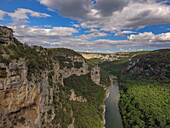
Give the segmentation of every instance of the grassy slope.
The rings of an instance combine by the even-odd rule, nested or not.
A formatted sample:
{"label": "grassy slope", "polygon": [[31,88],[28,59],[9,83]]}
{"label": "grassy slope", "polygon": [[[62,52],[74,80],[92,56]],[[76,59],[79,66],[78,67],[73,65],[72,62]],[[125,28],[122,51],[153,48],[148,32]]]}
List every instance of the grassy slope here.
{"label": "grassy slope", "polygon": [[83,128],[81,127],[88,128],[102,128],[103,124],[102,123],[102,113],[103,109],[102,108],[104,96],[104,92],[103,88],[93,83],[91,79],[89,73],[88,75],[80,76],[72,76],[64,80],[65,87],[67,91],[68,95],[69,94],[71,89],[75,89],[74,90],[77,96],[82,96],[82,97],[87,99],[87,102],[83,103],[82,103],[75,101],[66,101],[69,102],[71,109],[73,112],[74,113],[73,116],[75,119],[75,128]]}

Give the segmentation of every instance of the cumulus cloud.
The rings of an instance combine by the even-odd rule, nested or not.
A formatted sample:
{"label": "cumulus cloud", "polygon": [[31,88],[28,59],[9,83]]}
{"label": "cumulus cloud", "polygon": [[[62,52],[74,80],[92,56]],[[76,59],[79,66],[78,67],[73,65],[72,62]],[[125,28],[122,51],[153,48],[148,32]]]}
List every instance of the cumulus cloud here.
{"label": "cumulus cloud", "polygon": [[137,32],[132,31],[122,31],[118,33],[125,34],[135,33]]}
{"label": "cumulus cloud", "polygon": [[112,12],[117,11],[121,11],[129,2],[129,0],[97,0],[95,5],[94,8],[98,10],[100,11],[98,12],[100,12],[102,16],[108,16],[112,15]]}
{"label": "cumulus cloud", "polygon": [[72,26],[78,28],[81,26],[77,24],[73,24]]}
{"label": "cumulus cloud", "polygon": [[119,33],[115,33],[114,36],[115,37],[125,37],[125,35]]}
{"label": "cumulus cloud", "polygon": [[136,45],[141,46],[147,46],[162,47],[170,47],[170,33],[163,33],[156,35],[151,32],[143,32],[145,33],[140,33],[137,35],[132,35],[128,36],[128,40],[131,42],[136,43]]}
{"label": "cumulus cloud", "polygon": [[85,31],[85,33],[92,33],[99,32],[99,30],[95,29],[90,29],[89,31]]}
{"label": "cumulus cloud", "polygon": [[50,8],[54,9],[58,9],[60,14],[67,17],[81,18],[85,18],[90,11],[90,7],[92,2],[90,1],[92,0],[39,0],[41,4],[42,4]]}
{"label": "cumulus cloud", "polygon": [[86,34],[79,36],[79,38],[84,39],[91,39],[96,38],[107,37],[109,35],[107,33],[101,32],[93,32],[95,33]]}
{"label": "cumulus cloud", "polygon": [[46,18],[44,17],[49,17],[51,16],[45,13],[36,12],[29,9],[19,8],[13,12],[6,12],[2,10],[0,10],[0,18],[3,19],[4,15],[7,15],[11,17],[15,20],[18,20],[29,19],[28,15],[29,16],[41,18],[40,17]]}
{"label": "cumulus cloud", "polygon": [[29,19],[28,15],[33,16],[31,17],[36,17],[40,18],[41,17],[46,18],[44,17],[49,17],[51,16],[45,13],[41,13],[37,12],[27,9],[21,8],[17,8],[19,9],[15,10],[15,12],[11,13],[7,12],[8,15],[15,19]]}
{"label": "cumulus cloud", "polygon": [[150,25],[161,24],[165,24],[170,23],[170,9],[169,5],[164,4],[161,2],[158,3],[156,0],[96,0],[95,5],[93,1],[89,0],[57,0],[39,0],[41,4],[43,4],[48,7],[55,9],[57,9],[62,16],[70,17],[73,18],[78,19],[81,24],[82,27],[87,28],[96,28],[100,27],[103,30],[108,31],[112,31],[112,32],[123,29],[141,28]]}
{"label": "cumulus cloud", "polygon": [[131,35],[127,38],[130,40],[137,41],[141,40],[139,41],[147,41],[151,42],[158,41],[163,41],[170,42],[170,33],[164,33],[156,35],[151,32],[143,32],[145,33],[140,33],[137,35]]}
{"label": "cumulus cloud", "polygon": [[57,27],[47,28],[49,29],[45,28],[42,28],[34,26],[35,27],[31,27],[24,25],[20,26],[13,26],[15,27],[11,26],[11,27],[15,32],[14,34],[21,42],[31,44],[29,45],[36,43],[38,43],[38,45],[44,45],[44,42],[49,41],[49,42],[52,41],[60,41],[63,39],[61,38],[66,38],[67,36],[67,38],[71,37],[74,33],[78,33],[78,30],[75,29],[70,27]]}
{"label": "cumulus cloud", "polygon": [[14,29],[15,33],[16,36],[20,36],[20,37],[24,36],[29,37],[39,37],[37,36],[50,37],[48,38],[55,36],[71,36],[73,34],[79,32],[75,29],[70,27],[54,27],[50,29],[46,29],[38,27],[29,27],[25,25],[21,25],[23,26],[19,26],[11,27]]}
{"label": "cumulus cloud", "polygon": [[137,32],[131,31],[123,31],[115,33],[115,35],[113,36],[118,37],[125,37],[126,35],[125,34],[135,33]]}
{"label": "cumulus cloud", "polygon": [[151,47],[149,46],[160,47],[169,46],[170,48],[170,33],[164,33],[157,35],[156,35],[151,32],[140,33],[135,35],[136,34],[131,34],[128,38],[128,40],[117,40],[103,39],[99,39],[92,41],[87,40],[90,39],[98,37],[98,36],[102,37],[108,36],[107,33],[97,32],[99,33],[98,35],[94,33],[86,34],[88,35],[73,36],[73,34],[78,32],[78,30],[74,28],[68,27],[61,27],[43,28],[38,27],[34,26],[35,27],[31,27],[24,25],[20,26],[12,27],[13,28],[15,32],[14,34],[18,39],[24,43],[27,43],[31,45],[40,45],[46,47],[63,47],[70,48],[75,50],[82,49],[80,50],[100,49],[109,49],[120,48],[120,47],[125,49],[125,47]]}
{"label": "cumulus cloud", "polygon": [[0,20],[3,20],[3,18],[6,13],[5,11],[1,10],[0,11]]}

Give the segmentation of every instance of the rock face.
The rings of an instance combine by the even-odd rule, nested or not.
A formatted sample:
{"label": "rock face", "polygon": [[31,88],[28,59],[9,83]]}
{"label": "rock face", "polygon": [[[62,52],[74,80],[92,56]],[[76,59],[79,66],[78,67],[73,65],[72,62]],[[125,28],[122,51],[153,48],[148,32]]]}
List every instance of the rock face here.
{"label": "rock face", "polygon": [[[76,76],[84,75],[90,72],[88,69],[88,66],[85,59],[80,55],[72,51],[66,50],[62,53],[55,54],[57,50],[49,51],[40,47],[30,47],[26,45],[16,43],[12,33],[13,31],[8,28],[0,26],[0,53],[3,53],[3,55],[0,59],[0,127],[28,128],[51,127],[61,128],[60,117],[55,114],[59,112],[59,107],[65,111],[60,97],[64,96],[63,92],[64,86],[63,80],[68,77],[72,75],[78,75]],[[97,65],[91,72],[91,78],[96,84],[100,84],[100,75],[99,71],[100,69]],[[70,90],[71,94],[69,97],[69,100],[77,102],[89,102],[81,96],[77,96],[75,90]],[[73,128],[74,126],[75,118],[72,118],[72,123],[66,127]],[[57,118],[59,121],[54,123],[52,121]],[[3,45],[5,44],[11,44],[10,47]],[[4,48],[9,49],[5,52]],[[65,52],[71,52],[69,55]],[[24,49],[23,54],[21,51]],[[17,47],[17,50],[13,49]]]}
{"label": "rock face", "polygon": [[4,26],[0,26],[0,44],[9,44],[14,43],[13,30],[8,28]]}
{"label": "rock face", "polygon": [[99,85],[100,83],[100,67],[96,66],[97,67],[93,67],[91,71],[91,78],[93,82]]}
{"label": "rock face", "polygon": [[136,73],[142,76],[165,76],[169,78],[170,78],[170,51],[169,49],[166,49],[162,50],[157,50],[143,55],[137,56],[131,59],[125,68],[123,69],[122,74],[131,73]]}
{"label": "rock face", "polygon": [[[2,63],[0,65],[0,72],[6,72],[3,77],[1,74],[0,83],[1,88],[0,93],[0,123],[1,127],[5,122],[5,126],[12,126],[14,122],[15,124],[16,122],[16,126],[20,127],[24,127],[25,120],[27,120],[28,126],[33,127],[35,127],[39,119],[40,113],[40,109],[39,111],[40,105],[40,87],[36,85],[33,83],[28,82],[27,77],[27,73],[28,69],[26,66],[24,59],[21,59],[17,61],[16,60],[12,61],[9,65],[6,65]],[[19,120],[21,120],[22,118],[23,122]],[[18,122],[22,122],[23,123],[18,123]]]}
{"label": "rock face", "polygon": [[113,53],[107,54],[93,53],[80,53],[84,58],[89,59],[95,58],[99,58],[105,61],[111,61],[118,60],[122,58],[128,58],[129,57],[128,53],[124,52],[120,52],[122,53]]}
{"label": "rock face", "polygon": [[74,90],[72,90],[74,89],[70,90],[71,94],[69,99],[72,101],[86,102],[87,102],[87,99],[83,98],[82,96],[78,96],[76,95]]}

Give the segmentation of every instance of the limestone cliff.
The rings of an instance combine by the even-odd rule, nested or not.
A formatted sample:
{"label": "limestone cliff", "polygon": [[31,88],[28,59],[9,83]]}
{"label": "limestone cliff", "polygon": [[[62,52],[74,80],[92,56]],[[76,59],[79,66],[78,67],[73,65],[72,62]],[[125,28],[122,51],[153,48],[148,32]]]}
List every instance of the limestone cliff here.
{"label": "limestone cliff", "polygon": [[102,53],[104,54],[100,53],[80,53],[83,57],[87,59],[98,58],[105,61],[111,61],[120,60],[122,58],[128,58],[129,56],[127,52],[121,52],[119,53],[114,53],[106,54]]}
{"label": "limestone cliff", "polygon": [[[99,76],[100,69],[99,67],[95,68],[91,71],[89,71],[88,66],[85,59],[79,54],[71,50],[67,49],[46,49],[41,47],[35,46],[31,47],[25,44],[22,44],[17,40],[13,37],[13,31],[9,28],[0,26],[0,127],[11,128],[37,128],[41,127],[43,128],[47,127],[64,128],[68,127],[73,128],[77,120],[76,116],[75,111],[70,104],[81,104],[91,102],[91,98],[97,97],[98,93],[94,88],[98,88],[103,94],[103,88],[97,87],[96,84],[100,84],[100,74]],[[79,90],[77,84],[70,88],[65,86],[64,80],[74,75],[77,76],[78,81],[80,76],[87,76],[86,78],[88,79],[88,74],[91,74],[91,77],[94,83],[90,80],[90,84],[88,88],[92,85],[94,93],[89,91],[89,95],[95,94],[90,97],[82,91],[84,84],[81,85],[82,90]],[[99,105],[94,109],[101,109],[100,104],[104,102],[101,99]],[[86,80],[82,79],[82,83]]]}
{"label": "limestone cliff", "polygon": [[127,63],[125,68],[123,69],[122,74],[133,73],[135,73],[141,76],[164,76],[169,78],[170,76],[170,50],[168,49],[161,49],[163,50],[159,50],[153,51],[149,53],[143,55],[139,55],[134,57]]}

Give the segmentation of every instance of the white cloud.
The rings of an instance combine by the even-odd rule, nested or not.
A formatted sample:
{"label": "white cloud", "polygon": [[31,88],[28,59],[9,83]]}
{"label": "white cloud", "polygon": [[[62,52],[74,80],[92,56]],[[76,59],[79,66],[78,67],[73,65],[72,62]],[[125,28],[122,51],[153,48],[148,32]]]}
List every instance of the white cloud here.
{"label": "white cloud", "polygon": [[50,27],[51,28],[53,26],[49,25],[44,25],[44,27],[49,28]]}
{"label": "white cloud", "polygon": [[85,33],[92,33],[99,32],[99,30],[95,29],[90,29],[89,31],[85,31]]}
{"label": "white cloud", "polygon": [[124,37],[126,36],[120,33],[116,33],[115,32],[114,37]]}
{"label": "white cloud", "polygon": [[164,33],[156,35],[151,32],[143,32],[145,33],[140,33],[137,35],[132,35],[128,36],[128,39],[134,41],[140,41],[138,40],[143,41],[147,41],[151,42],[158,41],[165,41],[170,42],[170,33]]}
{"label": "white cloud", "polygon": [[96,33],[85,34],[80,36],[78,36],[82,39],[91,39],[96,38],[107,37],[109,35],[106,33],[102,32],[98,32]]}
{"label": "white cloud", "polygon": [[27,20],[14,20],[13,23],[9,23],[8,25],[11,26],[20,26],[24,25],[30,21]]}
{"label": "white cloud", "polygon": [[78,28],[81,26],[77,24],[73,24],[72,26]]}
{"label": "white cloud", "polygon": [[2,20],[4,16],[5,15],[11,16],[10,17],[14,20],[18,20],[16,21],[20,20],[29,19],[29,16],[33,17],[42,18],[50,17],[51,16],[45,13],[36,12],[29,9],[19,8],[13,12],[8,12],[1,10],[0,11],[0,19]]}
{"label": "white cloud", "polygon": [[70,27],[54,27],[50,29],[46,29],[38,27],[29,27],[25,25],[21,25],[23,26],[19,26],[11,27],[14,29],[15,33],[14,32],[15,36],[22,37],[44,37],[49,38],[54,37],[55,39],[55,35],[57,37],[72,36],[72,34],[77,33],[79,32],[75,29]]}
{"label": "white cloud", "polygon": [[170,33],[164,33],[156,35],[151,32],[143,32],[145,33],[140,33],[137,35],[132,35],[128,36],[128,39],[131,43],[132,41],[135,45],[136,43],[136,46],[147,46],[162,47],[170,47]]}
{"label": "white cloud", "polygon": [[170,23],[170,6],[162,3],[158,3],[154,0],[96,0],[96,1],[95,5],[91,0],[59,0],[39,0],[41,4],[43,4],[48,7],[55,9],[58,9],[60,14],[64,16],[69,17],[76,19],[78,19],[81,24],[81,27],[88,28],[101,28],[101,30],[109,31],[114,32],[118,30],[125,29],[140,28],[151,25],[161,24],[165,24]]}
{"label": "white cloud", "polygon": [[118,33],[125,34],[135,33],[137,32],[132,31],[122,31]]}
{"label": "white cloud", "polygon": [[130,40],[135,40],[133,41],[138,40],[136,41],[141,40],[154,40],[155,39],[155,35],[151,32],[143,32],[145,33],[140,33],[137,35],[132,35],[128,36],[129,41]]}
{"label": "white cloud", "polygon": [[[65,38],[71,38],[74,33],[78,33],[78,30],[75,29],[70,27],[59,27],[45,28],[41,28],[36,26],[32,27],[26,26],[27,25],[22,25],[20,26],[10,26],[14,31],[15,32],[14,34],[21,42],[26,43],[32,45],[43,45],[41,46],[48,45],[43,42],[60,42]],[[51,43],[47,43],[49,44]],[[49,45],[47,46],[51,46]]]}
{"label": "white cloud", "polygon": [[3,20],[3,18],[6,13],[5,11],[1,10],[0,11],[0,20]]}
{"label": "white cloud", "polygon": [[[104,37],[108,36],[108,34],[103,32],[94,32],[89,34],[77,36],[73,36],[74,33],[78,33],[78,30],[74,28],[70,27],[62,27],[42,28],[38,27],[34,26],[35,27],[31,27],[24,25],[20,26],[11,27],[13,28],[15,32],[14,34],[21,42],[30,44],[31,45],[40,45],[46,47],[63,47],[70,48],[75,50],[80,49],[84,50],[99,49],[103,50],[106,49],[111,50],[117,48],[127,49],[129,47],[148,47],[152,46],[160,48],[161,47],[170,47],[170,33],[164,33],[157,35],[156,35],[151,32],[140,33],[135,35],[136,34],[130,34],[132,35],[128,36],[128,40],[120,40],[100,39],[92,41],[88,41],[88,39],[96,38],[100,37]],[[135,49],[128,49],[132,51]]]}
{"label": "white cloud", "polygon": [[170,42],[170,33],[163,33],[158,35],[154,38],[157,40],[162,41],[166,41]]}

